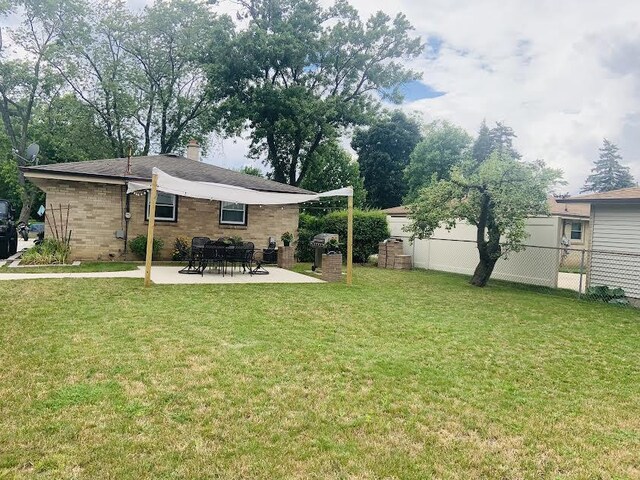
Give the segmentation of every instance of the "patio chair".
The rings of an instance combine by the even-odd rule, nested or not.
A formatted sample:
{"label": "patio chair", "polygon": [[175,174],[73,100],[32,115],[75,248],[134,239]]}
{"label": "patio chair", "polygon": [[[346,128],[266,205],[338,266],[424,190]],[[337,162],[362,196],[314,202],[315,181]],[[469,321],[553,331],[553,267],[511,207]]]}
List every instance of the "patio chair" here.
{"label": "patio chair", "polygon": [[190,256],[188,265],[179,271],[179,273],[184,274],[195,274],[200,273],[200,268],[199,270],[201,255],[202,257],[203,249],[205,244],[210,241],[209,237],[193,237],[191,243]]}
{"label": "patio chair", "polygon": [[231,274],[233,277],[233,272],[235,267],[239,265],[243,267],[245,260],[245,255],[246,249],[243,243],[242,245],[231,245],[226,247],[225,252],[225,271],[227,266],[231,265]]}
{"label": "patio chair", "polygon": [[255,247],[254,242],[245,242],[243,245],[244,253],[242,263],[243,273],[248,270],[249,274],[253,276],[253,270],[252,268],[254,259]]}
{"label": "patio chair", "polygon": [[263,249],[262,259],[258,260],[255,260],[256,266],[250,270],[252,275],[266,275],[270,273],[265,269],[264,264],[268,264],[272,263],[277,262],[277,253],[275,240],[272,236],[269,239],[269,245],[267,249]]}
{"label": "patio chair", "polygon": [[202,254],[199,263],[199,272],[203,275],[207,267],[217,266],[223,268],[223,274],[224,276],[225,248],[219,242],[209,241],[205,243],[205,244],[202,250]]}

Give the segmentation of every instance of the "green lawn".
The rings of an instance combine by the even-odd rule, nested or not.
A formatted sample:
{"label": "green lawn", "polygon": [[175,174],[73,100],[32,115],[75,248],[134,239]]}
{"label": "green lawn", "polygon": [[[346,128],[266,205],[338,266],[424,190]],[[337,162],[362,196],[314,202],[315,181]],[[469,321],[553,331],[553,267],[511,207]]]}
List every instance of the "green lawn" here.
{"label": "green lawn", "polygon": [[56,266],[28,266],[12,268],[7,265],[0,267],[0,274],[7,273],[74,273],[97,272],[104,272],[123,271],[136,270],[140,264],[132,262],[83,262],[77,266],[64,265]]}
{"label": "green lawn", "polygon": [[324,284],[293,285],[155,286],[145,291],[140,280],[122,279],[36,280],[2,283],[0,302],[0,478],[248,478],[253,479],[296,478],[461,478],[640,478],[640,311],[537,293],[500,284],[482,290],[467,285],[465,277],[419,271],[409,272],[356,268],[354,287]]}

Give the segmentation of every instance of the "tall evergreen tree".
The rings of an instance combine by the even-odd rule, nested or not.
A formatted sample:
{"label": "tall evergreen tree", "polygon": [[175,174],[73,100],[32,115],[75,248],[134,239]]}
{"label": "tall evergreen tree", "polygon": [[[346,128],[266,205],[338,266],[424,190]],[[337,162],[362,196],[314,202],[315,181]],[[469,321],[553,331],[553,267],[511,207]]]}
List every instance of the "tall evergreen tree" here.
{"label": "tall evergreen tree", "polygon": [[597,193],[632,187],[636,185],[635,181],[629,170],[629,168],[620,164],[622,157],[619,153],[619,147],[605,138],[603,141],[603,145],[600,149],[599,159],[594,162],[594,166],[591,170],[592,173],[587,178],[581,192],[593,192]]}
{"label": "tall evergreen tree", "polygon": [[472,152],[472,156],[475,162],[479,164],[483,162],[488,158],[492,151],[492,142],[490,134],[490,130],[486,124],[486,120],[483,120],[479,129],[477,138],[473,145]]}
{"label": "tall evergreen tree", "polygon": [[491,128],[488,127],[484,119],[480,127],[477,138],[472,147],[472,157],[478,165],[488,159],[492,152],[497,151],[501,154],[514,159],[520,159],[522,155],[513,147],[513,140],[517,137],[512,128],[497,121],[495,127]]}

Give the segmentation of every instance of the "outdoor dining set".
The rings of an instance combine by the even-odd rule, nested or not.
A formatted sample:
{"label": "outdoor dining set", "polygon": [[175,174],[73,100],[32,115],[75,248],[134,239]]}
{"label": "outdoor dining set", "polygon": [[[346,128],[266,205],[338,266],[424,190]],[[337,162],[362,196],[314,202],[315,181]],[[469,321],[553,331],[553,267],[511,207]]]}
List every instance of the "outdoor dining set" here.
{"label": "outdoor dining set", "polygon": [[187,274],[198,274],[203,275],[206,270],[213,270],[222,274],[229,273],[233,276],[234,268],[242,268],[242,273],[257,274],[266,274],[270,273],[262,267],[262,261],[255,261],[254,257],[255,249],[254,243],[250,242],[243,242],[233,243],[230,239],[222,237],[214,241],[208,237],[193,237],[191,244],[191,248],[189,262],[187,266],[180,270],[180,273]]}

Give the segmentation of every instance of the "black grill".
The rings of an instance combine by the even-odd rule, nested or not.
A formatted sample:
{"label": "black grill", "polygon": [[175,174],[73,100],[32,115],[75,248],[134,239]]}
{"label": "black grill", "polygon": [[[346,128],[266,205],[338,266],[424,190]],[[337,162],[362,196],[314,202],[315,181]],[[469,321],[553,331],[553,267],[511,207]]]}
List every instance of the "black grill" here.
{"label": "black grill", "polygon": [[335,240],[336,242],[340,239],[337,234],[327,233],[322,233],[313,237],[309,245],[315,249],[314,263],[312,266],[312,270],[314,271],[322,266],[322,255],[324,252],[326,246],[330,241]]}

